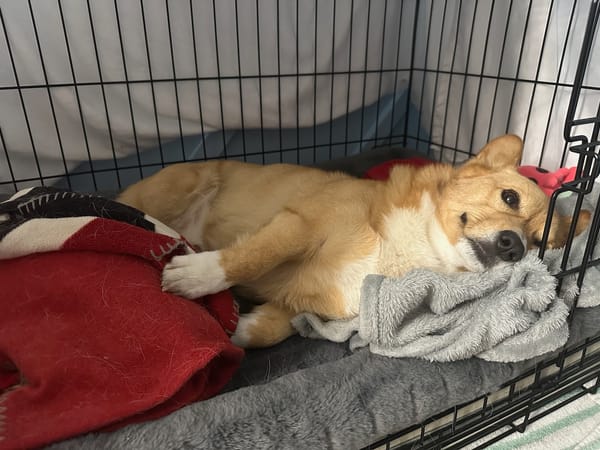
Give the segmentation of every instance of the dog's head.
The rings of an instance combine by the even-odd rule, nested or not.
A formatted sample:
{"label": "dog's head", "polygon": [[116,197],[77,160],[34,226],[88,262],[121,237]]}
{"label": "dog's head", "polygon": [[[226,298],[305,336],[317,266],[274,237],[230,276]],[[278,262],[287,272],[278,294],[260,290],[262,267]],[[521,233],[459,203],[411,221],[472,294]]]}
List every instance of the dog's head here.
{"label": "dog's head", "polygon": [[[444,252],[454,265],[472,271],[482,270],[502,261],[515,262],[523,257],[527,249],[540,246],[550,200],[535,183],[519,174],[516,169],[521,159],[523,143],[517,136],[508,135],[496,139],[487,144],[478,155],[456,169],[447,184],[442,188],[437,210],[438,222],[451,245]],[[557,248],[565,245],[572,218],[554,212],[548,239],[548,247]],[[576,235],[584,230],[590,221],[590,212],[585,210],[579,214],[576,226]]]}

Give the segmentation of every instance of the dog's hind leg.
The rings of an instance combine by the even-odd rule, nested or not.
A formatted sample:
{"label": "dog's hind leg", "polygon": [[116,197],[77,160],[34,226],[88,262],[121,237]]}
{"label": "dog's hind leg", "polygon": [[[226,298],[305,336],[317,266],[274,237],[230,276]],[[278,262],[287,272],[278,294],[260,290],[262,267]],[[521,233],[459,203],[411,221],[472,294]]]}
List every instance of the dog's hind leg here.
{"label": "dog's hind leg", "polygon": [[200,163],[184,163],[171,165],[151,176],[142,180],[127,188],[117,197],[117,201],[138,209],[169,226],[184,236],[188,241],[197,246],[202,247],[204,222],[212,201],[220,187],[219,160]]}
{"label": "dog's hind leg", "polygon": [[268,302],[257,306],[249,313],[240,316],[236,331],[231,339],[233,343],[241,347],[248,348],[255,348],[268,347],[276,344],[296,333],[291,324],[291,319],[297,314],[286,308],[272,302]]}
{"label": "dog's hind leg", "polygon": [[312,247],[314,240],[314,231],[305,218],[293,211],[286,209],[275,216],[273,220],[257,232],[224,249],[174,257],[163,271],[162,285],[165,290],[190,298],[197,298],[207,294],[215,293],[233,286],[251,282],[258,279],[281,264],[292,259],[304,256]]}

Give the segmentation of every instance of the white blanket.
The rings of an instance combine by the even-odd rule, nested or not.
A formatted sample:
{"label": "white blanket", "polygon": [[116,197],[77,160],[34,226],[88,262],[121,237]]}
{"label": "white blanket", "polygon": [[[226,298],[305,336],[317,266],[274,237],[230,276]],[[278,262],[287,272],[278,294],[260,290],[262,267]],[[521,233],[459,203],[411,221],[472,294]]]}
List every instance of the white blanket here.
{"label": "white blanket", "polygon": [[[323,123],[377,101],[382,96],[402,93],[408,87],[412,64],[411,94],[419,118],[408,117],[408,134],[416,137],[419,129],[428,130],[435,145],[477,151],[488,139],[509,131],[525,136],[525,164],[537,164],[543,147],[546,154],[541,164],[550,169],[558,167],[563,152],[562,127],[570,88],[558,88],[555,99],[553,85],[533,85],[531,81],[571,83],[573,77],[590,0],[578,1],[563,63],[561,59],[573,1],[556,1],[550,12],[550,0],[532,0],[526,33],[523,37],[529,2],[421,1],[416,19],[416,1],[355,0],[352,14],[350,1],[308,0],[297,3],[277,0],[243,1],[225,0],[190,2],[120,1],[92,1],[31,2],[32,10],[23,0],[0,0],[19,85],[39,87],[21,90],[33,136],[28,133],[18,89],[0,89],[0,125],[16,179],[39,177],[31,145],[35,145],[42,176],[60,175],[83,160],[112,159],[113,144],[118,158],[135,153],[136,141],[140,148],[155,147],[161,141],[223,129],[294,128]],[[594,115],[600,93],[586,90],[579,109],[582,115]],[[0,66],[0,86],[9,87],[18,84],[10,64]],[[600,86],[600,66],[591,64],[587,84]],[[0,181],[11,181],[8,165],[0,151]],[[1,60],[10,61],[6,44],[0,45]],[[99,81],[105,84],[106,110]],[[38,48],[32,17],[35,21],[41,52]],[[334,140],[343,141],[344,135],[335,134]],[[157,79],[152,85],[140,80]],[[380,121],[390,119],[382,113]],[[47,90],[44,85],[59,85]],[[408,147],[419,143],[409,140]]]}
{"label": "white blanket", "polygon": [[[74,71],[72,75],[58,2],[31,2],[49,84],[87,83],[112,82],[104,88],[112,136],[118,157],[135,153],[135,140],[141,148],[157,146],[159,134],[162,141],[223,129],[293,128],[322,123],[369,104],[397,89],[400,94],[408,84],[409,72],[393,73],[395,67],[409,69],[411,44],[409,7],[405,7],[400,29],[402,3],[373,1],[370,8],[368,0],[355,0],[352,15],[349,2],[335,2],[335,27],[332,1],[302,2],[297,15],[296,2],[269,0],[253,1],[218,0],[214,11],[212,2],[187,2],[142,1],[145,27],[140,2],[116,1],[120,25],[118,29],[114,1],[101,0],[90,2],[90,12],[84,1],[62,1],[62,10]],[[111,159],[112,155],[106,112],[99,85],[51,88],[51,94],[67,166],[88,160],[87,145],[93,159]],[[46,85],[28,3],[20,0],[0,0],[20,85]],[[44,175],[64,173],[57,134],[47,90],[43,87],[23,90],[35,145]],[[17,89],[0,90],[0,121],[17,179],[38,176]],[[0,85],[9,86],[17,84],[11,66],[5,63],[0,69]],[[381,67],[388,71],[381,73],[326,76],[315,77],[310,74],[319,73],[377,70]],[[0,152],[0,180],[10,180],[8,166],[2,163]],[[99,74],[90,21],[91,14],[101,70]],[[123,84],[126,78],[131,81],[155,79],[154,100],[150,82]],[[4,61],[9,61],[3,44],[0,54]],[[368,14],[370,18],[368,46],[366,36]],[[86,145],[82,130],[83,121],[88,141]],[[173,54],[169,42],[169,23],[172,38]],[[172,78],[187,79],[174,85]],[[170,24],[167,20],[166,2],[169,8]],[[124,59],[122,55],[119,34],[122,38]],[[398,48],[399,29],[403,37]],[[258,80],[258,74],[270,76]]]}

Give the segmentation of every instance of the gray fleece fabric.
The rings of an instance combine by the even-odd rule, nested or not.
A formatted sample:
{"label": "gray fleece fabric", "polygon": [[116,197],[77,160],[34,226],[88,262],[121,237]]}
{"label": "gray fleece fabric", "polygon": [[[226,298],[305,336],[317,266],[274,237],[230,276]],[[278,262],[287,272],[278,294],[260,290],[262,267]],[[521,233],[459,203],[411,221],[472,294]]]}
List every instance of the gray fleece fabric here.
{"label": "gray fleece fabric", "polygon": [[[274,348],[248,351],[240,369],[225,392],[211,399],[190,405],[158,420],[129,426],[113,432],[96,432],[53,445],[51,450],[108,449],[161,449],[278,449],[357,449],[423,420],[452,406],[472,400],[486,393],[495,391],[505,382],[524,372],[542,357],[518,363],[498,363],[475,358],[444,363],[411,358],[390,358],[372,353],[366,348],[350,351],[347,344],[294,336]],[[569,342],[576,343],[600,333],[600,307],[577,310],[574,315]]]}
{"label": "gray fleece fabric", "polygon": [[566,342],[568,335],[567,319],[570,307],[555,294],[556,280],[533,253],[528,253],[524,259],[513,265],[505,265],[480,273],[441,274],[428,270],[413,270],[400,279],[369,274],[363,284],[359,316],[353,320],[323,322],[315,315],[305,314],[294,319],[294,325],[304,337],[320,337],[339,342],[350,339],[350,348],[368,347],[373,353],[395,357],[416,357],[436,361],[451,361],[475,356],[494,361],[519,361],[554,350]]}

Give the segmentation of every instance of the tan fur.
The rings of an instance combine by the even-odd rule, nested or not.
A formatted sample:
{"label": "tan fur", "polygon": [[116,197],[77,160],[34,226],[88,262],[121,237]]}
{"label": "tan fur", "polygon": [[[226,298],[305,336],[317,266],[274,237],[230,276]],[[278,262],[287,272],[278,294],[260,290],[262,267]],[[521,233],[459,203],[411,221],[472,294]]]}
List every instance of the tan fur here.
{"label": "tan fur", "polygon": [[[224,278],[214,286],[236,286],[243,294],[274,305],[261,307],[264,314],[254,314],[254,322],[246,327],[249,335],[243,344],[248,347],[272,345],[293,333],[288,319],[296,313],[311,312],[328,319],[347,318],[357,314],[357,301],[363,275],[375,272],[398,277],[411,268],[424,267],[445,271],[470,270],[457,255],[455,260],[436,257],[436,252],[454,251],[465,243],[465,237],[483,238],[501,230],[514,230],[527,239],[529,245],[542,234],[549,200],[536,185],[515,171],[523,150],[521,140],[513,135],[492,140],[475,158],[458,168],[438,163],[424,167],[396,166],[387,182],[357,179],[343,174],[290,165],[261,166],[231,161],[177,164],[169,167],[127,189],[118,200],[144,211],[171,226],[203,250],[220,250],[182,258],[166,269],[163,279],[169,289],[186,296],[203,295],[212,288],[194,289],[193,277],[201,279],[203,266],[218,278],[221,268]],[[564,243],[571,219],[556,216],[548,242],[555,247]],[[515,211],[501,201],[502,189],[513,189],[521,195],[520,207]],[[580,215],[577,232],[581,231],[589,221],[589,213]],[[460,218],[464,212],[468,218],[465,225]]]}
{"label": "tan fur", "polygon": [[[233,338],[233,342],[240,345],[247,345],[250,336],[251,338],[253,347],[266,347],[274,345],[281,341],[282,336],[291,336],[294,332],[291,324],[291,320],[297,313],[272,302],[257,305],[248,316],[250,318],[244,324],[240,324],[236,336],[241,336],[240,342],[236,342],[236,337]],[[239,328],[244,327],[244,329]]]}

